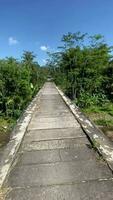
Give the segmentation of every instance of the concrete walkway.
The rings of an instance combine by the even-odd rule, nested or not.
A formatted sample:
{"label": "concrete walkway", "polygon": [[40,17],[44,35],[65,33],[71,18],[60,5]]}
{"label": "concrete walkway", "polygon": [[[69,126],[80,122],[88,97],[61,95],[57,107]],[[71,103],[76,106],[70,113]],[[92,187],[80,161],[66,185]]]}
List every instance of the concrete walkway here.
{"label": "concrete walkway", "polygon": [[90,146],[89,142],[73,115],[67,106],[66,106],[58,92],[53,83],[46,83],[41,95],[40,100],[37,104],[37,107],[32,117],[32,119],[29,125],[22,144],[18,153],[17,158],[7,179],[4,187],[10,187],[11,189],[6,199],[9,200],[113,200],[113,186],[112,173],[104,162],[98,156]]}

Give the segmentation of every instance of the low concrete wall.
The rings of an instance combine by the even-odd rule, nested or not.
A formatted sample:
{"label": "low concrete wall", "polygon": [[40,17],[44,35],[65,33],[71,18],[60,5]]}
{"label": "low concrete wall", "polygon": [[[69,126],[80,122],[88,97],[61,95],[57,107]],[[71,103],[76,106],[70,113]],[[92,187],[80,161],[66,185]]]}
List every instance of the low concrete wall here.
{"label": "low concrete wall", "polygon": [[67,97],[65,95],[58,87],[56,87],[59,93],[64,101],[70,109],[73,114],[81,126],[81,127],[84,131],[90,141],[97,150],[102,156],[104,160],[105,160],[112,171],[113,173],[113,142],[111,142],[107,136],[105,136],[103,132],[97,128],[95,124],[85,116],[77,106],[71,102],[71,100]]}
{"label": "low concrete wall", "polygon": [[22,116],[19,118],[15,127],[11,134],[11,137],[9,142],[6,146],[4,150],[0,166],[0,188],[1,188],[4,182],[6,177],[9,172],[13,162],[15,158],[19,148],[21,144],[27,128],[30,121],[32,117],[32,115],[35,109],[38,102],[38,100],[41,94],[41,92],[44,87],[44,85],[42,88],[37,94],[27,108],[24,112]]}

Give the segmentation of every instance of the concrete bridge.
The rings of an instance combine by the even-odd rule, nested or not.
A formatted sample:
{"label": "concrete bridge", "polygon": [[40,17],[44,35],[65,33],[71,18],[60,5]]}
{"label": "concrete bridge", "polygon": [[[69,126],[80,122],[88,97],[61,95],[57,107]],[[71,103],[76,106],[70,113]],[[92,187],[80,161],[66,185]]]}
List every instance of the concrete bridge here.
{"label": "concrete bridge", "polygon": [[32,115],[32,117],[26,131],[21,145],[18,152],[17,152],[15,161],[14,161],[9,174],[7,177],[3,186],[5,188],[10,188],[6,198],[8,200],[113,200],[113,178],[112,173],[108,166],[98,155],[91,147],[91,145],[80,125],[77,121],[72,113],[63,100],[58,91],[53,83],[48,82],[44,86],[39,97],[36,102],[36,107]]}

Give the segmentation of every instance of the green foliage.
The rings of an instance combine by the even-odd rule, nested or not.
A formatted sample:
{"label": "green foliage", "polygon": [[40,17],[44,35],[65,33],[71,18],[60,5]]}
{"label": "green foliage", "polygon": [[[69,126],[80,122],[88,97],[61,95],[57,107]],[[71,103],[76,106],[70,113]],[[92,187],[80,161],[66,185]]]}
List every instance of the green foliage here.
{"label": "green foliage", "polygon": [[[102,102],[104,103],[101,106],[97,105],[89,106],[91,107],[86,107],[82,109],[90,119],[94,121],[95,123],[96,124],[100,126],[103,126],[108,128],[108,127],[110,128],[111,127],[113,131],[113,103],[112,103],[109,101],[105,102],[107,103]],[[107,132],[107,129],[106,130]]]}
{"label": "green foliage", "polygon": [[95,122],[95,123],[100,126],[104,126],[108,127],[113,126],[113,120],[99,119],[93,121]]}
{"label": "green foliage", "polygon": [[113,101],[113,62],[111,54],[112,48],[107,45],[104,40],[104,37],[98,34],[92,36],[88,36],[88,34],[83,34],[79,32],[75,33],[69,33],[63,36],[61,40],[63,44],[57,52],[50,55],[50,59],[48,65],[50,68],[51,75],[53,76],[55,81],[63,90],[66,94],[74,100],[79,106],[83,108],[87,108],[96,105],[101,106],[109,101]]}
{"label": "green foliage", "polygon": [[28,103],[40,88],[44,82],[46,78],[47,75],[41,72],[45,70],[41,68],[38,63],[34,61],[35,56],[32,52],[28,52],[28,51],[23,53],[22,60],[23,61],[19,62],[15,59],[11,57],[12,58],[7,58],[3,60],[0,60],[0,115],[8,118],[17,119],[20,115],[22,111],[26,106]]}
{"label": "green foliage", "polygon": [[105,95],[100,93],[101,94],[93,94],[91,97],[91,94],[87,92],[81,92],[80,96],[76,99],[76,102],[78,105],[79,106],[82,108],[86,107],[84,108],[93,107],[95,105],[101,106],[107,102],[106,96]]}

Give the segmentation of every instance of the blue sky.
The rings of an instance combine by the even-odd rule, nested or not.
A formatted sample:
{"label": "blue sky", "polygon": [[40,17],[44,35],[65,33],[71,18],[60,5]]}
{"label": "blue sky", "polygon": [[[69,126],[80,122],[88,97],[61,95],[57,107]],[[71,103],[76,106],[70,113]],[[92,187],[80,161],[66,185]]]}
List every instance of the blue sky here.
{"label": "blue sky", "polygon": [[44,62],[47,56],[46,54],[46,50],[54,50],[60,44],[60,40],[63,34],[70,32],[75,32],[80,31],[84,33],[94,34],[99,33],[105,36],[106,42],[113,46],[113,0],[0,0],[0,58],[8,56],[12,56],[17,58],[21,57],[23,50],[34,51],[40,64],[44,64]]}

